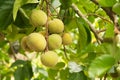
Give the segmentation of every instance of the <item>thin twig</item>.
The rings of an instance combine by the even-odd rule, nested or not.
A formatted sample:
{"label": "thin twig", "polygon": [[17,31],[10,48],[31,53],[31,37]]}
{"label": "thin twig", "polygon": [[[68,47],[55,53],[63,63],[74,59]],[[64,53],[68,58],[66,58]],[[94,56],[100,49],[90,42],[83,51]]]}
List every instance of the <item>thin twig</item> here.
{"label": "thin twig", "polygon": [[88,14],[87,15],[87,16],[91,16],[91,15],[101,18],[101,19],[110,23],[113,23],[111,21],[97,14],[90,13]]}
{"label": "thin twig", "polygon": [[66,52],[66,48],[65,45],[63,45],[64,49],[64,53],[67,60],[69,61],[69,59]]}
{"label": "thin twig", "polygon": [[99,40],[101,42],[104,40],[100,37],[99,36],[97,33],[97,31],[94,27],[92,23],[85,17],[75,4],[73,3],[71,7],[72,7],[72,8],[78,15],[78,16],[82,17],[89,26],[91,30],[94,34],[97,40]]}
{"label": "thin twig", "polygon": [[102,29],[97,31],[98,34],[102,32],[106,31],[106,29]]}
{"label": "thin twig", "polygon": [[[113,22],[114,20],[113,14],[114,14],[112,10],[112,8],[108,7],[101,7],[106,13],[110,18]],[[97,1],[98,0],[90,0],[97,5],[99,5]]]}
{"label": "thin twig", "polygon": [[[115,34],[119,34],[120,32],[119,26],[117,18],[117,15],[113,12],[111,7],[100,7],[103,9],[113,22],[114,24],[114,30]],[[97,1],[95,0],[90,0],[93,2],[97,5],[99,5]]]}
{"label": "thin twig", "polygon": [[40,4],[39,5],[40,9],[43,9],[44,0],[42,0]]}
{"label": "thin twig", "polygon": [[54,11],[58,14],[56,15],[60,14],[58,12],[54,7],[54,5],[53,7],[51,3],[49,3],[50,7],[54,9]]}

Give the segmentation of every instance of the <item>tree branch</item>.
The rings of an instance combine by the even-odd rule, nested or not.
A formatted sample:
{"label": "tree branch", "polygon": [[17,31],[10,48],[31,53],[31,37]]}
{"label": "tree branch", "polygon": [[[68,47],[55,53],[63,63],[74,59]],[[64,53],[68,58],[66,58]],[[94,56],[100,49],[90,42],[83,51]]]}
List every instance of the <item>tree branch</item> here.
{"label": "tree branch", "polygon": [[[112,8],[108,7],[101,7],[106,13],[110,18],[113,22],[114,19],[113,14],[115,13],[112,12]],[[97,1],[95,0],[90,0],[97,5],[99,5]]]}
{"label": "tree branch", "polygon": [[[103,9],[113,22],[114,24],[114,30],[115,34],[120,34],[120,29],[117,18],[117,15],[113,12],[111,7],[100,7]],[[95,0],[90,0],[93,2],[97,5],[99,5],[97,1]]]}
{"label": "tree branch", "polygon": [[49,10],[50,6],[49,3],[50,5],[49,1],[50,2],[49,0],[44,0],[46,1],[46,6],[47,14],[47,18],[48,16],[47,21],[45,25],[46,29],[46,35],[45,36],[47,44],[45,50],[46,51],[50,50],[48,48],[48,34],[49,36],[48,29],[48,23],[49,19],[48,18],[50,17],[51,15],[50,8]]}
{"label": "tree branch", "polygon": [[101,41],[102,43],[103,39],[100,37],[99,36],[97,33],[97,30],[95,29],[93,25],[82,13],[74,3],[73,3],[71,7],[72,7],[72,8],[78,15],[78,16],[82,17],[89,26],[91,30],[94,34],[97,40]]}

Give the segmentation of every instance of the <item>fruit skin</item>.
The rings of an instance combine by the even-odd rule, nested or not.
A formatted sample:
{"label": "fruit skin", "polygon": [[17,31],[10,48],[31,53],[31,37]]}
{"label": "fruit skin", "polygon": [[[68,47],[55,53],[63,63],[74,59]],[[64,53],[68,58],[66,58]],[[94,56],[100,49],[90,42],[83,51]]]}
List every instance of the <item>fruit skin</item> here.
{"label": "fruit skin", "polygon": [[62,40],[63,45],[68,45],[72,43],[72,36],[68,33],[63,33]]}
{"label": "fruit skin", "polygon": [[43,25],[47,22],[47,17],[46,13],[41,10],[38,10],[34,9],[34,11],[33,9],[30,17],[30,21],[33,26],[37,27]]}
{"label": "fruit skin", "polygon": [[40,31],[39,33],[42,34],[45,38],[46,34],[46,31]]}
{"label": "fruit skin", "polygon": [[112,9],[116,14],[120,15],[120,3],[115,3],[117,4],[113,5]]}
{"label": "fruit skin", "polygon": [[48,29],[49,33],[59,33],[63,32],[64,28],[64,26],[63,22],[59,19],[55,19],[48,21]]}
{"label": "fruit skin", "polygon": [[55,52],[51,51],[49,51],[45,52],[45,53],[41,55],[41,63],[46,66],[49,67],[53,67],[57,64],[59,56],[58,58],[58,56]]}
{"label": "fruit skin", "polygon": [[46,41],[43,35],[38,33],[30,33],[32,34],[28,35],[27,39],[27,43],[28,47],[29,47],[33,50],[36,51],[40,52],[38,51],[43,51],[45,49],[46,45]]}
{"label": "fruit skin", "polygon": [[27,36],[24,36],[21,40],[21,48],[26,51],[32,51],[28,46],[26,42],[27,42]]}
{"label": "fruit skin", "polygon": [[48,46],[50,50],[52,50],[56,49],[60,47],[62,43],[62,39],[60,35],[56,34],[52,34],[48,36]]}

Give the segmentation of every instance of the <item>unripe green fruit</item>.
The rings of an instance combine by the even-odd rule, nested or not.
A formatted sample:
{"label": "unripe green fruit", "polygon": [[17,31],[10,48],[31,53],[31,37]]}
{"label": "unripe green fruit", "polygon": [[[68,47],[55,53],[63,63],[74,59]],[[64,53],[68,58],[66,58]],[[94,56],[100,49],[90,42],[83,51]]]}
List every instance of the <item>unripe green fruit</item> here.
{"label": "unripe green fruit", "polygon": [[31,24],[36,27],[39,26],[44,25],[47,21],[47,17],[46,13],[41,10],[38,10],[34,9],[31,14],[30,19]]}
{"label": "unripe green fruit", "polygon": [[56,34],[51,34],[53,35],[48,36],[48,46],[50,50],[52,50],[56,49],[60,47],[62,43],[62,39],[60,35]]}
{"label": "unripe green fruit", "polygon": [[72,36],[68,33],[64,33],[62,37],[62,42],[64,45],[68,45],[72,43]]}
{"label": "unripe green fruit", "polygon": [[55,52],[51,51],[49,51],[45,52],[45,53],[41,55],[41,60],[42,64],[48,67],[53,67],[57,64],[58,60],[58,56]]}
{"label": "unripe green fruit", "polygon": [[116,14],[120,15],[120,3],[116,3],[112,8],[112,9]]}
{"label": "unripe green fruit", "polygon": [[29,46],[32,50],[37,51],[43,51],[45,49],[46,45],[46,41],[43,35],[38,33],[30,33],[32,34],[28,35],[27,40],[27,42],[28,48]]}
{"label": "unripe green fruit", "polygon": [[26,43],[27,41],[27,36],[24,36],[21,40],[21,46],[23,50],[28,51],[32,51],[28,46]]}
{"label": "unripe green fruit", "polygon": [[50,20],[48,23],[48,27],[49,33],[59,33],[63,32],[64,28],[64,26],[63,22],[59,19],[52,19],[54,20]]}

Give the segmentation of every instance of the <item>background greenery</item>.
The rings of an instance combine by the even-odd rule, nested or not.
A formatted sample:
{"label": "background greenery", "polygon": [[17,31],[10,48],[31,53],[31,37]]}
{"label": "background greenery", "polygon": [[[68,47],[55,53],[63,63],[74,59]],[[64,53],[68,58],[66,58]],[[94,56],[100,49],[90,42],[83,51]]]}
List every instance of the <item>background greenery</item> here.
{"label": "background greenery", "polygon": [[[66,0],[13,0],[0,0],[0,80],[55,80],[94,80],[98,78],[106,80],[120,80],[120,72],[116,68],[120,67],[119,66],[120,52],[120,45],[119,47],[120,41],[119,37],[120,13],[120,6],[113,8],[114,7],[116,3],[120,5],[120,0]],[[70,46],[65,46],[65,50],[62,45],[61,48],[57,50],[55,50],[58,54],[60,57],[60,61],[55,67],[51,68],[46,67],[41,64],[40,59],[40,54],[42,53],[31,52],[27,52],[21,49],[20,42],[22,37],[26,35],[28,35],[33,32],[38,32],[44,30],[40,27],[35,28],[31,25],[29,21],[29,17],[32,10],[32,9],[39,8],[46,12],[47,14],[46,5],[47,7],[46,2],[48,1],[49,3],[50,9],[53,18],[55,17],[59,18],[64,21],[65,28],[64,32],[70,32],[73,38],[73,42]]]}

